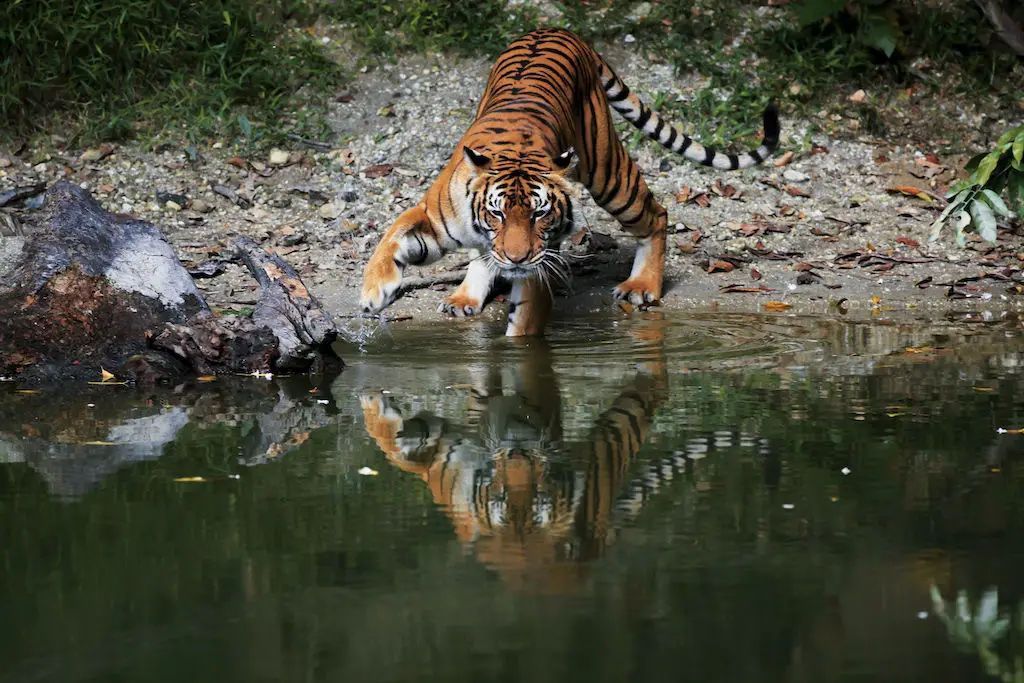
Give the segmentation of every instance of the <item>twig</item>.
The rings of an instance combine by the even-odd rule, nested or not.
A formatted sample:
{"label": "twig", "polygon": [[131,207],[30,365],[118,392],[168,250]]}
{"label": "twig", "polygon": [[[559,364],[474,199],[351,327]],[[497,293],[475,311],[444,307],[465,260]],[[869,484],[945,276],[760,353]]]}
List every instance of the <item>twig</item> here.
{"label": "twig", "polygon": [[332,149],[332,144],[305,139],[293,133],[289,133],[285,136],[294,141],[319,150],[328,151]]}
{"label": "twig", "polygon": [[[359,313],[355,314],[343,314],[335,316],[335,318],[342,319],[356,319],[379,320],[382,318],[379,314],[363,313]],[[403,315],[392,316],[383,318],[384,323],[389,323],[414,319],[412,315],[405,314]]]}
{"label": "twig", "polygon": [[401,283],[401,291],[408,291],[413,289],[428,288],[436,284],[448,284],[460,282],[465,278],[467,272],[466,269],[452,272],[439,274],[435,276],[426,278],[408,278]]}

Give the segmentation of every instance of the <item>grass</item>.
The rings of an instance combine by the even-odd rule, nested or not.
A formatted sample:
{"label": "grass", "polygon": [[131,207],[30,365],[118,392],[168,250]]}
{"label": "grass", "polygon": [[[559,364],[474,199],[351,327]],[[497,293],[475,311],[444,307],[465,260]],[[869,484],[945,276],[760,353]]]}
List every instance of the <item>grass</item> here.
{"label": "grass", "polygon": [[537,26],[537,11],[528,4],[510,10],[504,0],[450,0],[443,2],[431,0],[335,0],[325,4],[322,9],[326,15],[348,25],[353,38],[365,48],[373,53],[389,55],[404,51],[449,51],[465,54],[496,54],[515,38]]}
{"label": "grass", "polygon": [[0,112],[7,137],[54,130],[84,142],[127,137],[141,130],[157,131],[173,125],[192,138],[222,127],[243,109],[258,119],[271,119],[284,101],[304,83],[334,81],[342,75],[311,39],[294,30],[282,30],[286,22],[303,7],[292,0],[9,0],[0,21]]}
{"label": "grass", "polygon": [[901,37],[891,57],[868,45],[854,18],[842,14],[833,20],[801,26],[796,17],[799,1],[788,10],[765,10],[763,2],[716,0],[650,3],[646,17],[629,17],[638,4],[627,0],[606,0],[587,7],[578,2],[561,2],[565,23],[589,39],[617,41],[629,32],[650,53],[666,58],[682,71],[699,73],[710,80],[686,102],[665,97],[664,111],[677,119],[694,122],[698,136],[717,145],[744,138],[759,129],[760,113],[768,100],[783,103],[783,113],[811,118],[820,110],[840,107],[848,117],[852,109],[844,97],[863,87],[874,94],[870,103],[853,108],[863,131],[884,137],[888,132],[886,108],[910,109],[904,89],[915,86],[919,102],[934,96],[978,98],[993,95],[997,106],[1010,110],[1024,89],[1024,69],[1011,55],[990,50],[982,43],[987,25],[974,3],[963,1],[940,4],[890,0],[886,4],[898,21]]}
{"label": "grass", "polygon": [[318,139],[325,132],[324,121],[291,99],[301,86],[309,97],[322,97],[357,65],[334,65],[305,28],[323,20],[343,23],[349,37],[369,53],[391,58],[404,51],[450,51],[494,56],[515,37],[541,24],[565,25],[594,41],[617,41],[632,33],[646,52],[666,59],[683,71],[699,73],[710,80],[682,101],[672,93],[655,93],[662,110],[676,120],[690,122],[695,134],[716,146],[757,134],[761,111],[768,101],[782,102],[784,115],[809,115],[842,104],[847,117],[852,111],[844,96],[862,87],[873,92],[871,102],[852,109],[868,133],[887,134],[886,107],[907,107],[906,86],[919,88],[918,103],[934,95],[976,97],[993,94],[1008,107],[1024,88],[1024,70],[1007,55],[993,55],[978,38],[986,25],[972,2],[961,0],[941,3],[888,0],[902,33],[891,57],[867,45],[854,17],[839,15],[832,21],[801,26],[792,10],[763,8],[761,0],[713,0],[636,2],[632,0],[554,0],[557,16],[545,17],[534,2],[510,7],[505,0],[124,0],[8,0],[0,25],[0,120],[6,122],[0,136],[20,136],[34,131],[58,132],[81,143],[143,134],[183,137],[192,142],[227,132],[249,148],[275,143],[287,132]]}

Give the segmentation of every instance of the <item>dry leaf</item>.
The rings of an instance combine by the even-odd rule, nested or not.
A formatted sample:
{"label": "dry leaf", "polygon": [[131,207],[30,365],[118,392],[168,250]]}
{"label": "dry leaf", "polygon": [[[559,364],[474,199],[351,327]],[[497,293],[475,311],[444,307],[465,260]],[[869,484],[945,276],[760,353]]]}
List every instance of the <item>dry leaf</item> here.
{"label": "dry leaf", "polygon": [[226,164],[227,163],[241,169],[245,169],[247,166],[247,162],[241,158],[236,156],[231,158],[227,160]]}
{"label": "dry leaf", "polygon": [[102,381],[106,381],[110,380],[115,379],[115,375],[101,367],[101,377]]}
{"label": "dry leaf", "polygon": [[789,195],[799,197],[811,197],[811,194],[805,190],[799,187],[792,185],[785,185],[783,188]]}
{"label": "dry leaf", "polygon": [[917,197],[927,201],[931,201],[931,197],[925,191],[913,186],[905,185],[888,187],[886,191]]}
{"label": "dry leaf", "polygon": [[707,270],[708,273],[721,272],[730,272],[734,269],[734,265],[726,261],[711,261]]}
{"label": "dry leaf", "polygon": [[786,311],[792,307],[792,304],[776,301],[765,302],[763,306],[764,310],[768,312],[782,312]]}
{"label": "dry leaf", "polygon": [[377,164],[369,167],[364,170],[364,173],[367,178],[378,178],[386,176],[392,172],[394,167],[390,164]]}
{"label": "dry leaf", "polygon": [[895,241],[898,243],[900,243],[912,248],[917,248],[921,245],[917,241],[910,238],[900,236],[902,237],[897,237]]}
{"label": "dry leaf", "polygon": [[775,167],[781,167],[786,165],[790,163],[793,158],[794,154],[792,151],[787,151],[782,155],[774,160],[773,159],[773,163]]}
{"label": "dry leaf", "polygon": [[750,271],[751,278],[756,281],[761,279],[762,275],[757,269],[752,267]]}
{"label": "dry leaf", "polygon": [[215,381],[218,378],[214,375],[205,375],[197,377],[197,381],[203,383]]}

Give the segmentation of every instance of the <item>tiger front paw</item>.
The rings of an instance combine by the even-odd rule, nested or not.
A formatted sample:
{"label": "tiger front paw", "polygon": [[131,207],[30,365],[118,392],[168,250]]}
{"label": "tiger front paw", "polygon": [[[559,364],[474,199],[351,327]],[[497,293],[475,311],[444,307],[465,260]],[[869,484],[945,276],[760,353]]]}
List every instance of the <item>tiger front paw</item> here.
{"label": "tiger front paw", "polygon": [[656,287],[653,282],[649,282],[646,278],[631,278],[613,288],[612,293],[613,297],[618,301],[626,301],[635,306],[648,305],[654,303],[660,299],[660,287]]}
{"label": "tiger front paw", "polygon": [[483,301],[480,299],[455,293],[444,299],[438,307],[438,311],[449,316],[458,317],[465,317],[477,315],[483,310]]}
{"label": "tiger front paw", "polygon": [[359,303],[361,310],[366,313],[379,313],[393,303],[397,298],[402,282],[402,272],[394,263],[390,264],[390,269],[386,266],[377,266],[371,262],[365,275]]}

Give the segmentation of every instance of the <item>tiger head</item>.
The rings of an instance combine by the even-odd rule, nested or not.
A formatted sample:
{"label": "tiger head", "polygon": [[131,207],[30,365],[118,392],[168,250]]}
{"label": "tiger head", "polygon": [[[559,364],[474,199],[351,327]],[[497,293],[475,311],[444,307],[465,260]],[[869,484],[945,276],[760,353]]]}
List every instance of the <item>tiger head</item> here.
{"label": "tiger head", "polygon": [[573,147],[553,158],[540,151],[499,152],[493,155],[465,146],[464,157],[472,176],[468,184],[474,231],[489,240],[488,262],[507,278],[518,279],[558,272],[564,264],[558,254],[559,244],[574,231],[575,225],[573,204],[579,195],[569,176],[578,162]]}

